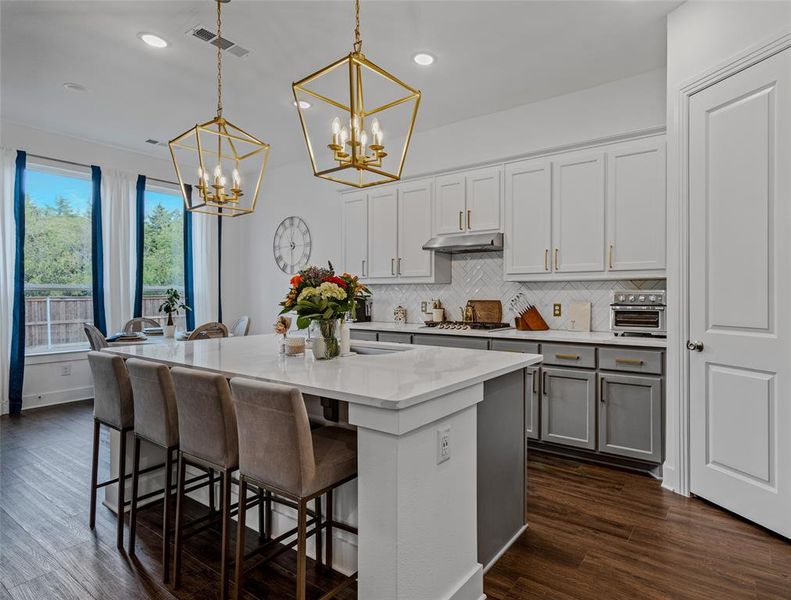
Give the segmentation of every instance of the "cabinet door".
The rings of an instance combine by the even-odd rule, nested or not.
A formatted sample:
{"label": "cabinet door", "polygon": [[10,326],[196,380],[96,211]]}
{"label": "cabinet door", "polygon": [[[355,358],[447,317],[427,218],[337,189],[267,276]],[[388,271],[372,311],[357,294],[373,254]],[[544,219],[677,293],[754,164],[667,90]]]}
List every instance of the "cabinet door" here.
{"label": "cabinet door", "polygon": [[432,253],[421,248],[431,237],[432,226],[431,181],[423,181],[403,185],[399,187],[398,213],[398,250],[397,271],[400,277],[428,277],[432,276],[431,261]]}
{"label": "cabinet door", "polygon": [[541,439],[548,442],[589,449],[596,449],[596,373],[591,371],[557,368],[542,368]]}
{"label": "cabinet door", "polygon": [[554,248],[552,258],[555,271],[562,272],[604,272],[605,185],[604,156],[599,154],[593,155],[573,154],[568,157],[557,159],[553,164],[553,211],[552,215]]}
{"label": "cabinet door", "polygon": [[474,170],[466,174],[466,210],[465,221],[466,229],[473,232],[486,231],[496,231],[500,229],[501,195],[501,167]]}
{"label": "cabinet door", "polygon": [[356,273],[363,277],[368,276],[368,229],[367,196],[364,192],[359,194],[351,194],[344,197],[342,212],[343,216],[342,238],[343,247],[344,269],[350,273]]}
{"label": "cabinet door", "polygon": [[505,205],[504,221],[505,229],[504,266],[506,274],[546,273],[551,270],[550,252],[552,247],[551,236],[551,209],[552,205],[551,190],[551,161],[538,159],[505,165]]}
{"label": "cabinet door", "polygon": [[465,231],[465,179],[464,174],[452,174],[436,178],[435,183],[435,233],[440,234],[446,234],[459,233]]}
{"label": "cabinet door", "polygon": [[489,340],[482,337],[464,337],[451,334],[413,334],[412,343],[416,345],[424,345],[463,348],[482,350],[488,350],[489,344]]}
{"label": "cabinet door", "polygon": [[394,186],[369,193],[368,198],[368,244],[369,278],[396,278],[397,241],[397,190]]}
{"label": "cabinet door", "polygon": [[664,269],[666,265],[666,179],[665,138],[653,139],[620,144],[607,153],[607,209],[608,271],[649,270]]}
{"label": "cabinet door", "polygon": [[538,439],[540,427],[540,399],[539,395],[540,371],[540,367],[528,367],[525,371],[525,429],[526,437],[532,439]]}
{"label": "cabinet door", "polygon": [[662,462],[662,378],[637,375],[599,374],[600,395],[599,428],[599,437],[598,448],[599,452],[656,462]]}

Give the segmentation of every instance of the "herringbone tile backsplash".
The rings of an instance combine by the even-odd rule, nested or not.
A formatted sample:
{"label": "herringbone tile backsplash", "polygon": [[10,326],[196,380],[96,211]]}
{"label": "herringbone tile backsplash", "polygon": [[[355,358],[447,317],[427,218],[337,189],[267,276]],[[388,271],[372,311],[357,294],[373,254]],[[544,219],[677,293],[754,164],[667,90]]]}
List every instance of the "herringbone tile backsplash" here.
{"label": "herringbone tile backsplash", "polygon": [[[393,308],[400,305],[408,309],[408,322],[422,322],[421,302],[439,298],[451,319],[461,319],[459,307],[463,307],[469,299],[500,299],[503,305],[503,317],[505,321],[512,321],[514,315],[508,312],[508,303],[516,293],[522,291],[530,302],[536,306],[551,329],[568,329],[567,315],[570,303],[591,302],[591,329],[595,331],[607,331],[609,327],[609,312],[610,292],[614,289],[665,289],[666,280],[639,280],[597,281],[508,282],[503,280],[503,253],[488,252],[481,253],[452,255],[452,284],[415,284],[373,285],[373,321],[393,321]],[[553,303],[561,303],[563,311],[562,317],[552,317]]]}

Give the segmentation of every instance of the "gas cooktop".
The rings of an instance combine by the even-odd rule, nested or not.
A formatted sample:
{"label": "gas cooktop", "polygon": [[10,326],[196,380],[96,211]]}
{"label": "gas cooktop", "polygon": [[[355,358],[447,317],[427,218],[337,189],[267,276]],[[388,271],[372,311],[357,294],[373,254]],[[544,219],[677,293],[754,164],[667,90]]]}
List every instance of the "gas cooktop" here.
{"label": "gas cooktop", "polygon": [[493,331],[505,329],[509,329],[511,326],[507,323],[481,322],[471,321],[448,321],[436,322],[430,321],[425,323],[425,327],[447,330],[482,330]]}

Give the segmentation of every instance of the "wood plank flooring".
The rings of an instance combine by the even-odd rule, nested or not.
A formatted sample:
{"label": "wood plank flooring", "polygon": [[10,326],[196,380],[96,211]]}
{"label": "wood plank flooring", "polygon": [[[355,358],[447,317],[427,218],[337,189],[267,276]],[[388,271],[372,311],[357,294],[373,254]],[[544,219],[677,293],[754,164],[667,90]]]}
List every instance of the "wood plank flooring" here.
{"label": "wood plank flooring", "polygon": [[[662,490],[657,482],[647,477],[532,452],[529,462],[528,489],[529,529],[485,577],[485,591],[492,600],[556,599],[560,600],[613,599],[791,599],[791,543],[701,500],[684,498]],[[140,512],[137,554],[131,558],[115,550],[115,516],[100,504],[97,510],[97,530],[91,533],[87,525],[90,450],[92,421],[90,402],[24,412],[21,417],[0,417],[0,600],[121,599],[152,598],[198,600],[218,597],[218,530],[209,530],[187,541],[182,589],[176,590],[162,585],[160,556],[161,507],[155,505]],[[252,572],[245,585],[245,600],[292,599],[295,553],[287,552],[271,565]],[[327,569],[309,561],[309,598],[318,598],[342,579]],[[101,477],[107,477],[108,440],[106,434],[102,444]],[[196,504],[189,507],[193,516],[206,509]],[[353,587],[340,598],[356,597]]]}

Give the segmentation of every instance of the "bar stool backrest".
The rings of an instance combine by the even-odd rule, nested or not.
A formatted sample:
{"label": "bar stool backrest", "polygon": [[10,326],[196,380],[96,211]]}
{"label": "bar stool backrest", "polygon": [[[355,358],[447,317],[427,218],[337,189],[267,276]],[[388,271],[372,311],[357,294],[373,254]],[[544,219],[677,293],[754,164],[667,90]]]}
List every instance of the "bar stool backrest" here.
{"label": "bar stool backrest", "polygon": [[240,456],[239,473],[299,497],[308,489],[316,474],[316,466],[310,425],[302,393],[297,388],[235,377],[231,382],[238,423]]}
{"label": "bar stool backrest", "polygon": [[160,363],[130,358],[126,364],[132,386],[134,403],[134,428],[137,435],[166,448],[171,448],[179,445],[179,431],[175,389],[168,366]]}
{"label": "bar stool backrest", "polygon": [[170,370],[175,388],[180,444],[181,451],[192,456],[226,468],[235,468],[238,464],[238,439],[236,418],[230,390],[227,380],[221,375],[193,369],[175,367]]}
{"label": "bar stool backrest", "polygon": [[94,387],[94,418],[117,429],[127,429],[132,427],[134,423],[134,414],[132,388],[126,367],[121,357],[104,352],[90,351],[87,356],[92,374]]}

